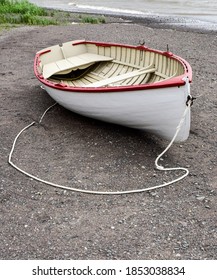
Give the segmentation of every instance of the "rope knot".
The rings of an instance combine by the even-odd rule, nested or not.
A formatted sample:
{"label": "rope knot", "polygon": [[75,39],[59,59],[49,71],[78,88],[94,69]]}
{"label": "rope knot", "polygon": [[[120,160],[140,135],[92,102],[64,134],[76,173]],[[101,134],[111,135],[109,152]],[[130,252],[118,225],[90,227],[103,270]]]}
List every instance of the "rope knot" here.
{"label": "rope knot", "polygon": [[186,102],[186,106],[190,106],[190,108],[193,104],[193,101],[197,98],[190,96],[192,95],[188,95],[187,98]]}

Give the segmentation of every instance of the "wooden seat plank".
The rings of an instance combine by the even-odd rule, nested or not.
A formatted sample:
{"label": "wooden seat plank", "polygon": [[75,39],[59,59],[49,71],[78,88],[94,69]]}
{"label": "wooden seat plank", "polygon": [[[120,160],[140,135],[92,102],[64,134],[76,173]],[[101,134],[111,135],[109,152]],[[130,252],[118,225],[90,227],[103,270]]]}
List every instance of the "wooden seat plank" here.
{"label": "wooden seat plank", "polygon": [[106,61],[111,61],[114,59],[113,58],[95,54],[87,53],[86,53],[72,57],[69,57],[58,61],[49,63],[44,65],[43,70],[43,75],[46,80],[48,78],[55,74],[65,74],[70,71],[78,69],[83,69],[97,62]]}

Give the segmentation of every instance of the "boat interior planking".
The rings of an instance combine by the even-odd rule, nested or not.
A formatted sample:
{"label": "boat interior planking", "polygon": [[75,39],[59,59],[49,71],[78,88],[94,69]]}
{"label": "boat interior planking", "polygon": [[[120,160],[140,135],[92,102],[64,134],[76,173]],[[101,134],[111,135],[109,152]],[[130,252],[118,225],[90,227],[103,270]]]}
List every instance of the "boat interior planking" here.
{"label": "boat interior planking", "polygon": [[168,52],[153,51],[143,46],[134,47],[115,45],[97,44],[93,42],[77,41],[73,41],[50,47],[40,51],[40,62],[37,67],[37,72],[52,83],[65,85],[72,88],[81,87],[120,87],[140,85],[156,83],[170,79],[184,74],[185,70],[184,65],[172,55]]}

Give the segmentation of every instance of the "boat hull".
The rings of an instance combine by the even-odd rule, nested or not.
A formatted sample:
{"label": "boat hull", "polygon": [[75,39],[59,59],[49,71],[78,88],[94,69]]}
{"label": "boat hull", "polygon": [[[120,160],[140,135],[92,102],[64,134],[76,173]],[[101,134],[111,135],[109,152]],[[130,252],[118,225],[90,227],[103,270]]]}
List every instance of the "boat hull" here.
{"label": "boat hull", "polygon": [[[134,46],[100,42],[96,42],[81,40],[77,40],[68,42],[41,50],[35,55],[34,70],[35,74],[50,96],[58,103],[64,107],[72,111],[88,117],[150,132],[168,140],[172,139],[176,131],[178,125],[186,108],[186,102],[190,94],[190,83],[192,79],[192,71],[188,62],[172,53],[151,49],[145,46]],[[190,110],[188,110],[181,128],[175,140],[177,142],[185,141],[188,138],[190,129]]]}
{"label": "boat hull", "polygon": [[[163,88],[158,88],[142,90],[109,92],[88,92],[84,90],[79,92],[71,90],[72,91],[66,91],[43,85],[48,94],[58,103],[62,106],[76,113],[92,118],[129,127],[142,130],[153,133],[165,139],[170,140],[173,138],[174,134],[186,107],[186,102],[190,89],[188,80],[183,86]],[[188,138],[190,129],[190,111],[189,109],[181,128],[175,140],[176,142],[180,142],[184,141]]]}

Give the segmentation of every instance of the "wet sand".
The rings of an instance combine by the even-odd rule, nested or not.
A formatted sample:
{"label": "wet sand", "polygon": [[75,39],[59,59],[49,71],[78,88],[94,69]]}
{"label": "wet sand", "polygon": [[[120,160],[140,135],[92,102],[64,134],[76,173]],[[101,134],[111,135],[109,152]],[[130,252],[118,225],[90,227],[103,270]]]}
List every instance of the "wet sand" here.
{"label": "wet sand", "polygon": [[[3,32],[0,36],[0,79],[1,113],[0,172],[1,176],[0,195],[1,218],[0,239],[0,259],[217,259],[216,237],[216,190],[217,186],[216,151],[216,127],[217,119],[216,86],[217,80],[216,59],[217,41],[216,33],[205,33],[147,27],[143,24],[111,24],[35,27],[22,27]],[[161,163],[165,166],[183,166],[189,168],[190,174],[187,178],[171,186],[145,193],[117,196],[107,196],[91,195],[59,190],[32,180],[12,168],[7,162],[8,156],[15,136],[25,126],[33,121],[37,121],[46,108],[54,102],[41,88],[33,72],[33,62],[35,53],[45,47],[67,41],[82,38],[89,40],[108,41],[138,45],[143,39],[148,47],[164,50],[168,44],[171,51],[187,60],[193,69],[192,95],[197,98],[192,108],[192,120],[190,137],[185,143],[173,145]],[[152,135],[126,128],[89,119],[72,113],[57,105],[46,116],[42,124],[33,127],[20,138],[12,160],[28,172],[47,180],[73,187],[107,191],[124,190],[156,185],[180,175],[167,172],[162,174],[154,169],[154,159],[169,143]]]}

